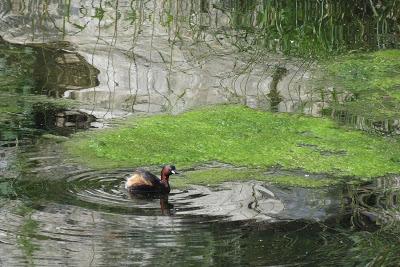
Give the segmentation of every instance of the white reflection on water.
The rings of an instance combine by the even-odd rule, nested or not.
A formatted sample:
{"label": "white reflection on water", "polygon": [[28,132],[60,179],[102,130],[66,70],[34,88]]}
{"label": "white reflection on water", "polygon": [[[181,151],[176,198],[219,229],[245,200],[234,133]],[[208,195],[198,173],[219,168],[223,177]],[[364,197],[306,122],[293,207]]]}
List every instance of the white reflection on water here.
{"label": "white reflection on water", "polygon": [[[8,41],[24,43],[31,42],[66,41],[71,42],[77,51],[100,72],[98,77],[100,84],[92,88],[80,90],[69,90],[64,93],[64,97],[80,100],[85,103],[82,108],[92,111],[95,116],[107,118],[137,112],[153,113],[166,112],[178,112],[192,107],[217,103],[238,102],[254,107],[269,109],[271,104],[268,94],[273,88],[273,77],[277,67],[288,70],[277,83],[277,90],[283,99],[275,108],[280,111],[303,111],[307,113],[317,114],[323,105],[307,83],[311,74],[309,70],[313,64],[304,60],[286,59],[280,55],[269,54],[264,51],[243,52],[237,46],[236,41],[238,37],[234,31],[227,30],[230,20],[229,15],[214,7],[209,9],[209,13],[200,13],[200,7],[196,2],[184,1],[172,5],[155,1],[119,1],[117,6],[96,1],[70,2],[70,11],[66,17],[64,4],[58,3],[32,5],[26,4],[27,9],[17,10],[20,5],[19,1],[12,1],[10,10],[6,10],[0,24],[0,33]],[[44,7],[48,15],[39,20]],[[210,23],[203,24],[205,16],[209,19]],[[40,20],[41,26],[30,22]],[[171,22],[167,22],[170,15],[174,18]],[[133,11],[136,15],[132,22]]]}

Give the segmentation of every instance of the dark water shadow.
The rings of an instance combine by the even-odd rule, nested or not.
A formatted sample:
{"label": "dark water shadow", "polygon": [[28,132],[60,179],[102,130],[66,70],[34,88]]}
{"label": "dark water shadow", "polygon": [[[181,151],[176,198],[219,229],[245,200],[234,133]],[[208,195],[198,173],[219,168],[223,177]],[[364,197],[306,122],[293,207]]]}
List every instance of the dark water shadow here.
{"label": "dark water shadow", "polygon": [[134,200],[138,199],[144,201],[159,200],[161,214],[164,215],[171,216],[175,214],[174,205],[170,203],[169,202],[169,195],[167,194],[162,194],[140,193],[136,193],[128,192],[130,199]]}

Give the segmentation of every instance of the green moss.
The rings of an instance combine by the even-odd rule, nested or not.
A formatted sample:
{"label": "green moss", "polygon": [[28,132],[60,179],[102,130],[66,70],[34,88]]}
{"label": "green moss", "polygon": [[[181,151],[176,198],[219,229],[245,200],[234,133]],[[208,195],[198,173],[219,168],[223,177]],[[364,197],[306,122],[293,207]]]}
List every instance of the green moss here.
{"label": "green moss", "polygon": [[253,168],[268,167],[279,165],[287,169],[301,168],[310,173],[332,173],[336,175],[371,177],[400,172],[400,145],[397,140],[370,136],[361,132],[339,128],[330,120],[297,115],[265,113],[240,106],[218,106],[200,109],[175,116],[171,115],[161,115],[130,120],[122,127],[108,130],[77,135],[66,143],[67,149],[82,161],[93,167],[101,168],[110,167],[132,167],[174,163],[180,168],[192,166],[206,162],[215,161]]}
{"label": "green moss", "polygon": [[346,104],[340,103],[344,109],[354,114],[373,119],[396,118],[400,117],[400,50],[383,50],[378,52],[357,54],[338,57],[333,62],[331,61],[325,63],[329,76],[332,76],[338,87],[352,93],[352,97],[348,97]]}
{"label": "green moss", "polygon": [[312,188],[321,187],[336,184],[340,181],[327,178],[317,178],[308,176],[292,175],[269,175],[260,170],[236,169],[212,168],[212,169],[189,171],[182,174],[183,177],[175,178],[171,179],[171,183],[174,188],[186,188],[193,184],[204,185],[216,185],[223,182],[234,181],[252,180],[263,181],[281,185],[285,185],[303,187]]}
{"label": "green moss", "polygon": [[215,185],[219,184],[223,182],[231,181],[250,180],[258,180],[263,176],[262,171],[256,170],[235,169],[215,168],[210,169],[189,171],[182,172],[181,176],[171,178],[171,183],[173,187],[183,188],[188,186],[192,184],[207,185]]}
{"label": "green moss", "polygon": [[336,58],[335,61],[328,65],[328,69],[345,83],[346,87],[354,92],[367,92],[371,90],[375,90],[384,92],[397,91],[400,84],[400,50],[383,50],[378,52],[363,54],[358,54]]}

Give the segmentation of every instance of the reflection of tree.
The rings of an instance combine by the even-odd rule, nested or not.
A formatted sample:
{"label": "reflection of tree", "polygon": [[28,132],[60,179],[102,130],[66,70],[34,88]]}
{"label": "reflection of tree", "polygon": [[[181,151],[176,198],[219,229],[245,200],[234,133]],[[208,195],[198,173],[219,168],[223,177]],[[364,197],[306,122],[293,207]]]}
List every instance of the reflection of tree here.
{"label": "reflection of tree", "polygon": [[396,1],[381,2],[374,4],[370,1],[321,1],[298,0],[294,1],[250,1],[244,5],[239,1],[234,1],[234,5],[225,10],[232,13],[231,25],[236,29],[243,32],[244,36],[250,35],[253,43],[270,49],[282,51],[289,54],[312,56],[336,53],[352,49],[369,47],[374,48],[384,48],[398,46],[395,35],[399,33],[400,2]]}
{"label": "reflection of tree", "polygon": [[351,223],[354,227],[364,229],[374,229],[374,230],[394,224],[398,224],[399,217],[399,205],[398,200],[400,196],[399,184],[399,180],[398,176],[393,178],[386,178],[379,179],[375,182],[360,186],[348,186],[348,191],[349,207],[351,211]]}
{"label": "reflection of tree", "polygon": [[[345,265],[355,262],[361,266],[391,266],[394,262],[398,262],[399,251],[398,246],[400,230],[399,223],[399,208],[398,204],[399,192],[399,180],[397,176],[391,179],[387,178],[378,179],[376,182],[360,186],[347,186],[345,194],[348,198],[347,204],[343,208],[347,215],[341,223],[341,227],[336,227],[334,235],[330,236],[323,233],[324,245],[317,249],[313,254],[317,257],[325,256],[329,252],[329,258],[335,261],[336,264]],[[350,229],[346,227],[350,225]]]}
{"label": "reflection of tree", "polygon": [[21,218],[22,223],[19,227],[17,236],[16,241],[30,267],[35,265],[34,257],[36,253],[40,253],[40,246],[36,244],[35,239],[34,239],[37,235],[39,227],[39,223],[31,217],[34,212],[31,208],[21,204],[16,210],[16,212]]}
{"label": "reflection of tree", "polygon": [[278,111],[278,106],[279,104],[283,99],[278,90],[277,87],[278,82],[283,78],[287,71],[286,69],[281,67],[277,67],[274,72],[274,74],[272,77],[272,81],[270,85],[270,91],[267,95],[270,101],[271,105],[271,111]]}

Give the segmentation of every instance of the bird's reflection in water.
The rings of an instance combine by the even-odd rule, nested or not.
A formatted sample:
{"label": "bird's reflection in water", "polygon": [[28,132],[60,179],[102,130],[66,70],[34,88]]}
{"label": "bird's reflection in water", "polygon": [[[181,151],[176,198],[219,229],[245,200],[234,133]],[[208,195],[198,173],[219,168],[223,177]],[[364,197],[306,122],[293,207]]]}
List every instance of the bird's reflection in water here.
{"label": "bird's reflection in water", "polygon": [[174,215],[175,211],[174,209],[174,205],[168,202],[169,197],[168,194],[152,194],[138,193],[134,193],[128,192],[130,199],[146,200],[150,201],[155,199],[159,199],[160,201],[160,206],[161,214],[164,215],[169,216]]}
{"label": "bird's reflection in water", "polygon": [[160,206],[162,215],[167,215],[169,216],[174,215],[175,211],[174,209],[174,205],[169,203],[168,200],[168,195],[161,195],[160,198]]}

